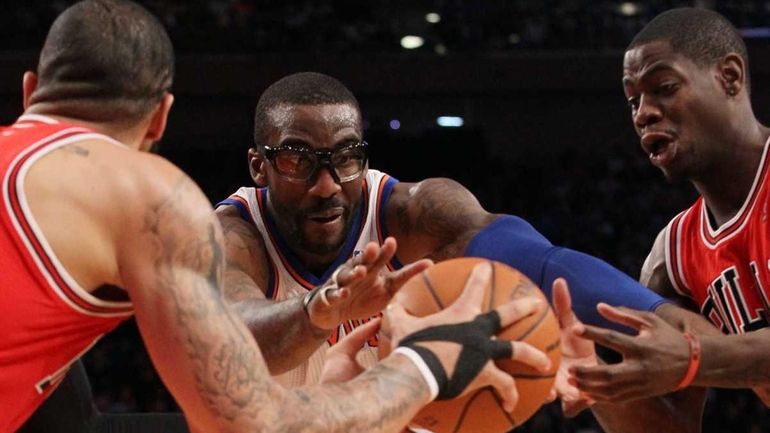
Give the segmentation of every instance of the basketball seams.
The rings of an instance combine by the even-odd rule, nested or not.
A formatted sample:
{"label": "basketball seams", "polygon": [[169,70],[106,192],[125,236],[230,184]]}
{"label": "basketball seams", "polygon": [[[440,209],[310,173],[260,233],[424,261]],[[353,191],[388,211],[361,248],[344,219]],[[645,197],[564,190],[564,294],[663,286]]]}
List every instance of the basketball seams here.
{"label": "basketball seams", "polygon": [[534,331],[539,328],[540,324],[544,321],[547,316],[549,312],[549,308],[545,308],[541,311],[540,315],[535,322],[530,327],[525,330],[523,334],[515,338],[516,341],[520,341],[528,337]]}
{"label": "basketball seams", "polygon": [[445,308],[441,300],[432,284],[432,283],[427,273],[427,271],[423,271],[421,274],[424,283],[429,292],[438,306],[440,311]]}
{"label": "basketball seams", "polygon": [[489,392],[492,396],[500,410],[507,419],[511,423],[511,427],[516,427],[516,423],[512,415],[505,410],[502,405],[502,401],[491,387],[486,387],[477,391],[468,397],[463,407],[453,430],[453,433],[459,433],[462,431],[463,423],[464,422],[468,412],[471,408],[475,400],[485,392]]}

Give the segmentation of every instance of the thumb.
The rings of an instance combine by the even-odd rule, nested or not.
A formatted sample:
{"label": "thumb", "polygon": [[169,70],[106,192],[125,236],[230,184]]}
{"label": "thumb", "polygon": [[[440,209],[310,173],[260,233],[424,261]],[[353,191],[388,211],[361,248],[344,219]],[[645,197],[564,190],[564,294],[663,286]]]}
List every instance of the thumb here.
{"label": "thumb", "polygon": [[381,320],[380,318],[376,318],[356,328],[349,334],[348,334],[327,351],[327,356],[338,354],[344,354],[352,357],[363,347],[367,340],[376,334],[380,328]]}

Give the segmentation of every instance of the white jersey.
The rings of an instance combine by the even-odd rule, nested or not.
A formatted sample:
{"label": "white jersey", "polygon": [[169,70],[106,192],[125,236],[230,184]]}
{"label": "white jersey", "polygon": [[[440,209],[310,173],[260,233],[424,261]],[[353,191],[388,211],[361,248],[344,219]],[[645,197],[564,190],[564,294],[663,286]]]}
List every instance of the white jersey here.
{"label": "white jersey", "polygon": [[[374,241],[381,244],[386,237],[384,207],[397,180],[377,170],[368,169],[364,183],[362,197],[351,228],[339,256],[322,275],[315,275],[308,271],[289,249],[279,233],[271,216],[266,210],[267,188],[242,187],[218,205],[231,205],[238,208],[242,218],[256,226],[266,246],[269,271],[267,287],[262,288],[268,299],[281,300],[304,295],[310,290],[326,282],[337,268],[350,258],[359,253],[369,241]],[[363,320],[349,320],[339,325],[326,342],[318,348],[308,360],[292,370],[274,377],[285,386],[292,386],[310,385],[318,383],[322,371],[327,349],[358,326],[372,319],[368,318]],[[359,360],[366,368],[377,362],[377,347],[378,339],[375,335],[358,355]],[[401,267],[395,258],[387,265],[392,269]]]}

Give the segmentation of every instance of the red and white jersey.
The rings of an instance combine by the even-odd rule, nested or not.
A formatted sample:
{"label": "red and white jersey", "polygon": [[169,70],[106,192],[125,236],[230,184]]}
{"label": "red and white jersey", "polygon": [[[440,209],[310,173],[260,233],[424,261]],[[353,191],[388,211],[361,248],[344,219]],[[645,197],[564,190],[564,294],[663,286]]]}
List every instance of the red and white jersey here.
{"label": "red and white jersey", "polygon": [[[375,241],[381,244],[387,236],[385,229],[385,214],[384,209],[393,187],[398,182],[391,177],[376,170],[369,169],[363,184],[362,197],[350,231],[345,241],[340,254],[322,275],[316,275],[307,270],[300,260],[293,254],[280,234],[271,215],[266,208],[268,190],[264,188],[242,187],[227,199],[217,205],[235,205],[243,219],[256,226],[264,241],[268,255],[269,275],[267,286],[262,288],[268,299],[281,300],[304,295],[310,290],[326,282],[337,268],[350,258],[359,253],[369,241]],[[325,359],[326,350],[354,328],[363,324],[358,320],[351,320],[341,324],[331,335],[326,344],[321,345],[307,361],[291,371],[274,377],[285,386],[298,386],[318,383]],[[366,346],[358,355],[358,359],[367,367],[377,362],[377,337],[368,342]],[[388,266],[393,269],[401,266],[395,257]]]}
{"label": "red and white jersey", "polygon": [[[24,115],[13,125],[0,128],[0,172],[2,176],[2,193],[3,207],[0,216],[0,331],[0,432],[16,431],[59,383],[72,363],[92,346],[98,339],[132,314],[132,304],[124,302],[107,302],[96,298],[79,286],[55,256],[30,211],[24,191],[25,176],[31,166],[42,156],[62,146],[79,141],[97,138],[113,141],[108,138],[81,127],[60,123],[46,117],[35,115]],[[51,181],[56,182],[57,173],[50,173]]]}
{"label": "red and white jersey", "polygon": [[739,212],[719,228],[712,228],[704,198],[700,196],[693,206],[675,217],[666,228],[666,261],[669,277],[679,294],[692,298],[700,308],[701,313],[726,333],[740,334],[769,326],[768,317],[770,312],[770,224],[768,213],[770,194],[768,144],[766,144],[751,190]]}

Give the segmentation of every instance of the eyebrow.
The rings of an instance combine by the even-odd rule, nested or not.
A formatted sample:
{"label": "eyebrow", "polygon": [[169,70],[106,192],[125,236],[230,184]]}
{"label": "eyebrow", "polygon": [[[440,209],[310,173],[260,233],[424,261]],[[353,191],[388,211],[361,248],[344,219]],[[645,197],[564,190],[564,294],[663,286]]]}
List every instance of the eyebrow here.
{"label": "eyebrow", "polygon": [[[676,71],[669,63],[663,62],[657,62],[643,72],[639,77],[638,81],[643,81],[647,77],[656,73],[663,71]],[[625,86],[630,84],[631,80],[628,76],[624,76],[622,80],[623,85]]]}

